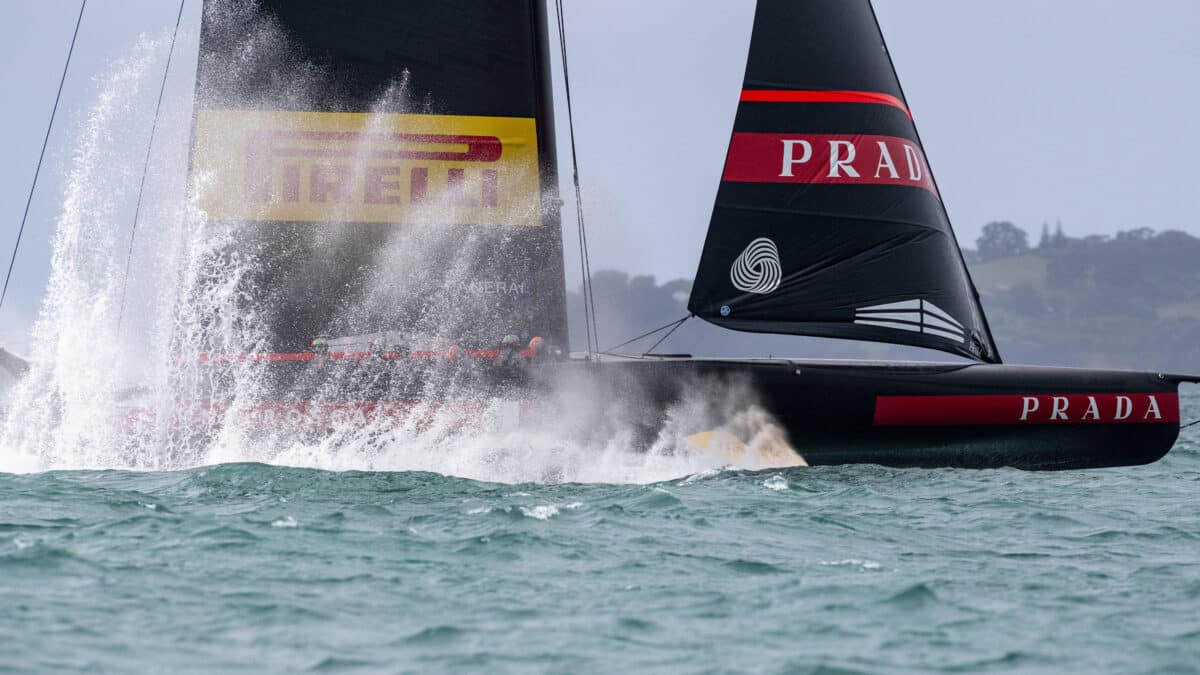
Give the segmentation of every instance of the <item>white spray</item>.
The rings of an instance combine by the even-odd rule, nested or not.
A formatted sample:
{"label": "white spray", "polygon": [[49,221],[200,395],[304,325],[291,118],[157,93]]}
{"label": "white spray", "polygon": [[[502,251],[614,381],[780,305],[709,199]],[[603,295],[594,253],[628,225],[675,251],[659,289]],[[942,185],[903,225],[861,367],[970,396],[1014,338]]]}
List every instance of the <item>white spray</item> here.
{"label": "white spray", "polygon": [[[782,441],[783,433],[753,402],[745,384],[698,385],[669,412],[650,451],[632,451],[634,435],[619,410],[580,387],[566,386],[557,395],[588,415],[545,418],[514,426],[511,400],[487,402],[474,423],[463,427],[460,412],[443,413],[436,405],[418,406],[406,420],[348,418],[319,435],[251,424],[266,388],[264,367],[251,362],[214,369],[194,358],[199,351],[241,355],[263,351],[264,321],[245,300],[252,292],[259,251],[241,244],[237,225],[209,220],[197,206],[212,177],[197,174],[185,190],[190,138],[190,101],[169,101],[159,125],[152,176],[156,187],[147,194],[129,279],[122,334],[117,332],[132,203],[140,177],[148,93],[161,75],[168,42],[162,39],[142,39],[103,81],[77,146],[54,239],[51,277],[31,342],[31,371],[10,391],[0,433],[0,472],[69,469],[172,470],[213,463],[255,461],[328,469],[421,470],[499,482],[654,482],[732,464],[763,468],[803,463]],[[248,13],[244,2],[231,2],[226,9],[230,25],[251,26],[239,55],[221,68],[252,68],[290,58],[285,39],[271,21]],[[440,245],[435,227],[419,227],[391,241],[378,256],[402,256],[409,266]],[[294,81],[279,84],[298,102],[321,83],[319,70],[303,64],[292,69]],[[411,107],[401,82],[383,97],[380,110]],[[389,279],[366,290],[367,301],[406,290]],[[438,316],[450,332],[465,319],[448,303]],[[317,403],[335,401],[339,393],[333,384],[318,388]],[[470,269],[450,270],[451,283],[468,278]],[[178,49],[195,48],[194,36],[186,36]],[[217,403],[212,397],[217,388],[229,393]]]}

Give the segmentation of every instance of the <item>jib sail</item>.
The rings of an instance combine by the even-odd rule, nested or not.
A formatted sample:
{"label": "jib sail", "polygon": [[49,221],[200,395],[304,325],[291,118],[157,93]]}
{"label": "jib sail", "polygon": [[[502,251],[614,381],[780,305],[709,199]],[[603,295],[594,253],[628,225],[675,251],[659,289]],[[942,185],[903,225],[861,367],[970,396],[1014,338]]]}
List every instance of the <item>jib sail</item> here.
{"label": "jib sail", "polygon": [[915,345],[995,363],[999,358],[884,43],[869,0],[759,0],[741,98],[711,223],[689,305],[691,312],[707,321],[736,330],[831,337]]}
{"label": "jib sail", "polygon": [[551,91],[547,62],[544,0],[401,2],[370,0],[205,0],[191,167],[199,205],[215,222],[236,224],[236,250],[228,252],[230,259],[249,263],[238,293],[261,320],[272,350],[300,349],[316,337],[394,331],[479,343],[522,332],[566,345],[565,290],[556,184]]}

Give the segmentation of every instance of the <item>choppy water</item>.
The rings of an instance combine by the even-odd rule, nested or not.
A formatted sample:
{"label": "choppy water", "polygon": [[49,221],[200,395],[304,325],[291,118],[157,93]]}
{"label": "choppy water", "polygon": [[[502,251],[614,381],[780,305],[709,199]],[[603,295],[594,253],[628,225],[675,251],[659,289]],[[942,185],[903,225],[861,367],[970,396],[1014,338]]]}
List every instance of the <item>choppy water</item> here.
{"label": "choppy water", "polygon": [[[1196,672],[1200,663],[1200,434],[1195,427],[1167,459],[1150,467],[1054,474],[842,467],[763,472],[710,472],[653,484],[495,484],[426,473],[331,472],[252,464],[232,464],[164,473],[78,471],[0,477],[0,671],[213,672],[610,672],[614,671],[855,673],[894,672]],[[1200,396],[1185,404],[1192,418],[1200,411]]]}

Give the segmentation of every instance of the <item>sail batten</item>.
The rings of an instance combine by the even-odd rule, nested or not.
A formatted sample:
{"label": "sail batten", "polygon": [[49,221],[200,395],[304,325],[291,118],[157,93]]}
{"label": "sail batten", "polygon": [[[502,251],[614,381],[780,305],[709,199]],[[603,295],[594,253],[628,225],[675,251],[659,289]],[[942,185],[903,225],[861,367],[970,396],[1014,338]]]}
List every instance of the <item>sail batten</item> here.
{"label": "sail batten", "polygon": [[[737,114],[710,226],[689,304],[691,313],[720,326],[741,331],[820,336],[920,346],[988,362],[999,360],[908,106],[868,0],[759,0]],[[884,306],[912,306],[907,315],[879,311]]]}

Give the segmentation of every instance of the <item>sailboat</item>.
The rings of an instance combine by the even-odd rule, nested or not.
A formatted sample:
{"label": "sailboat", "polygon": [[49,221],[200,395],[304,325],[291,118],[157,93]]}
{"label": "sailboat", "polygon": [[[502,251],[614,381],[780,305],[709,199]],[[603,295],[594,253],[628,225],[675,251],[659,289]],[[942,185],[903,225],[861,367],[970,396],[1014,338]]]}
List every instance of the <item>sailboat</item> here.
{"label": "sailboat", "polygon": [[[960,357],[956,363],[817,361],[790,358],[706,359],[686,355],[601,353],[591,338],[586,354],[569,354],[550,41],[551,9],[544,0],[401,2],[366,0],[205,0],[193,135],[192,173],[204,185],[196,201],[212,221],[240,224],[239,250],[258,264],[245,304],[269,330],[262,349],[247,354],[207,350],[200,359],[215,369],[249,362],[269,373],[260,408],[302,410],[311,422],[322,406],[363,411],[371,419],[408,414],[422,402],[504,397],[521,401],[520,414],[572,404],[553,400],[567,383],[606,404],[619,400],[650,439],[670,406],[695,393],[744,386],[810,465],[872,463],[900,467],[1071,469],[1143,464],[1165,456],[1181,431],[1178,386],[1198,376],[1003,365],[869,0],[758,0],[728,152],[688,306],[689,317],[733,331],[826,337],[920,347]],[[287,55],[251,62],[264,25],[286,39]]]}

